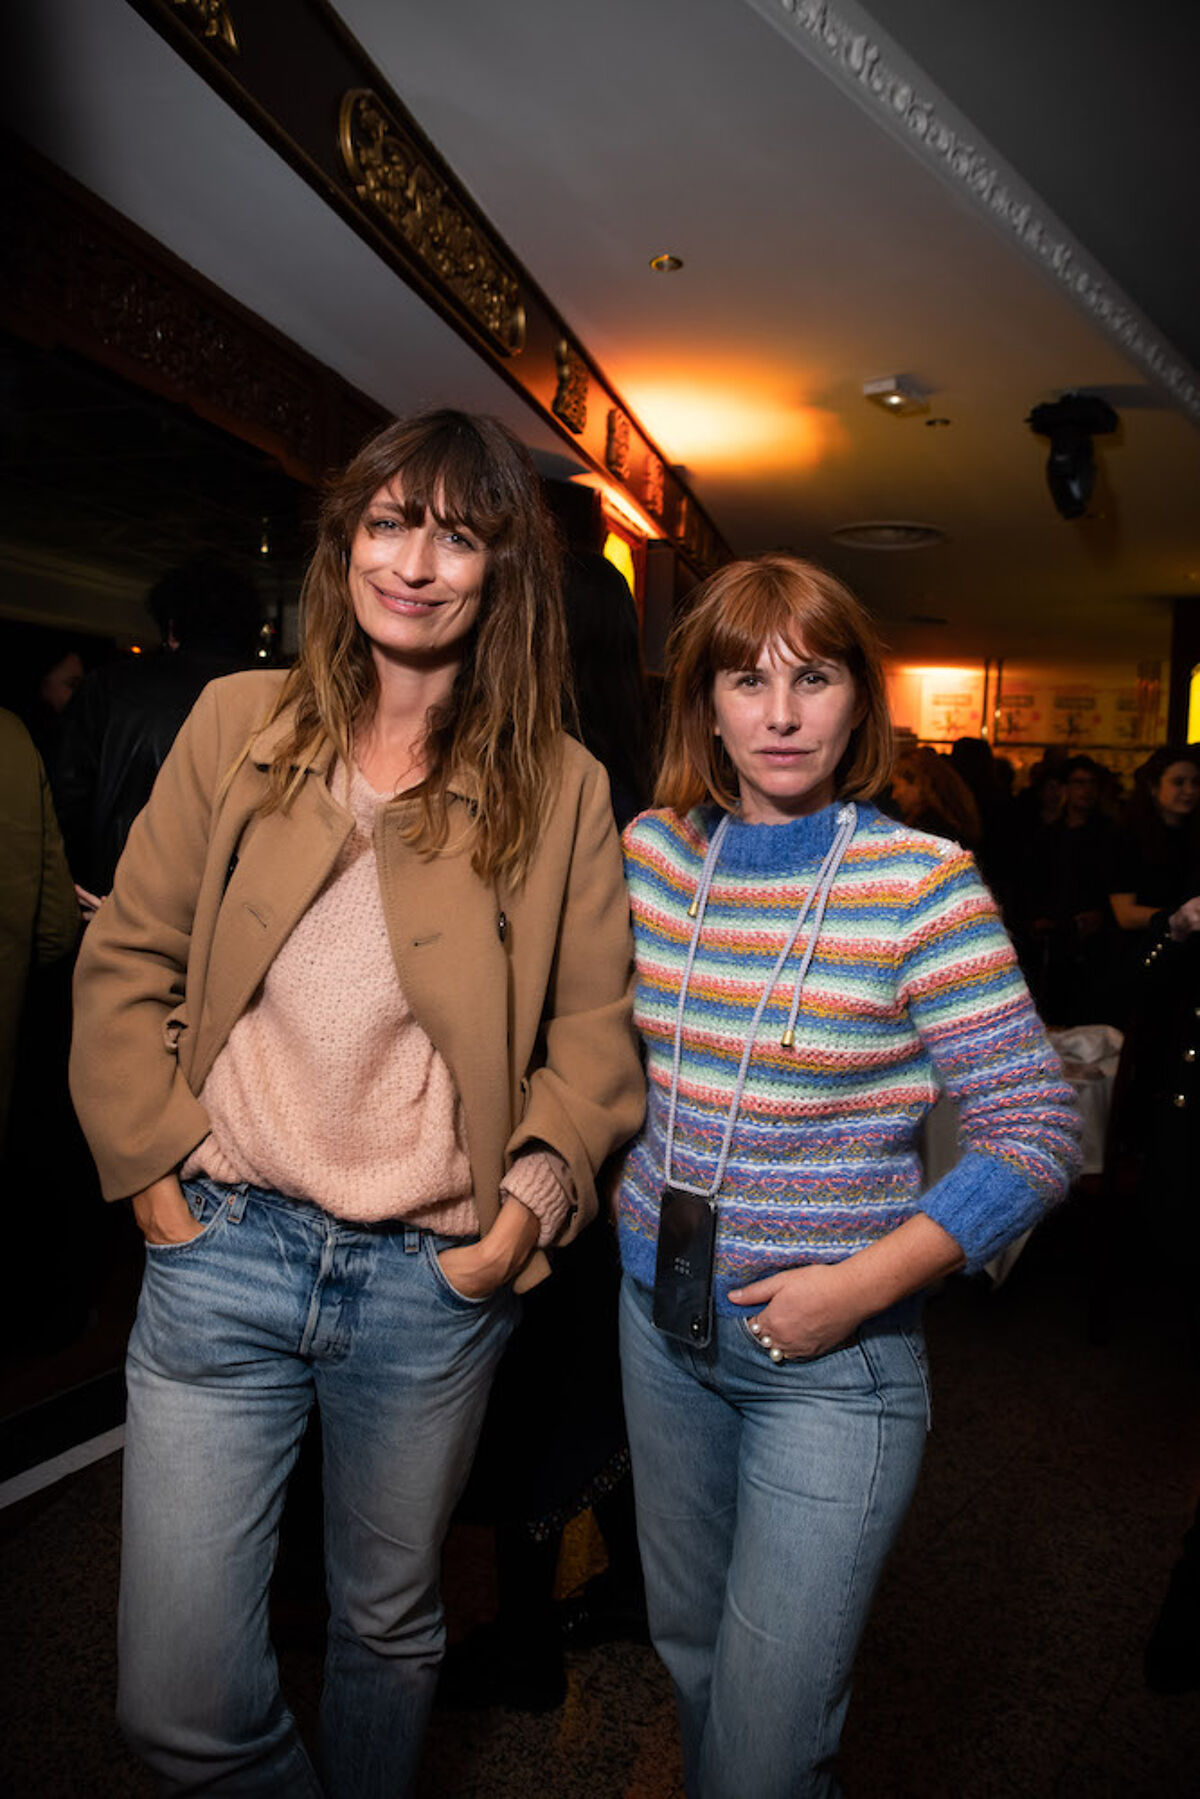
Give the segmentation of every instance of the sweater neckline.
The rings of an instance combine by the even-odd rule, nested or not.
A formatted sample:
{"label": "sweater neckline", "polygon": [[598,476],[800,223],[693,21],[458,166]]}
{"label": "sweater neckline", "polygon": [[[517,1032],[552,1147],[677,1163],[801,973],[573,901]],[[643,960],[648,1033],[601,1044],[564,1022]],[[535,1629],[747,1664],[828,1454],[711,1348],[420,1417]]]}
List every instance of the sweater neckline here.
{"label": "sweater neckline", "polygon": [[[766,874],[792,874],[821,862],[831,845],[836,831],[841,802],[835,802],[819,811],[779,823],[748,823],[735,813],[730,815],[730,824],[721,847],[718,870],[746,870]],[[701,809],[705,839],[709,840],[724,815],[721,808],[711,805]],[[871,810],[859,803],[860,825],[864,823]]]}

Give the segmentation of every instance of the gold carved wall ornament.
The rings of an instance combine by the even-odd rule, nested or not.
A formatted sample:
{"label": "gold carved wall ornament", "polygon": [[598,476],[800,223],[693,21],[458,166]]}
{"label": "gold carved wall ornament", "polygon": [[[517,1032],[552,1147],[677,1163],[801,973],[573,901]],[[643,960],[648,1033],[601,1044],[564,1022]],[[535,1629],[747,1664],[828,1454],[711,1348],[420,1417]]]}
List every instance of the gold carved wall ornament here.
{"label": "gold carved wall ornament", "polygon": [[553,413],[576,435],[581,434],[586,426],[589,377],[586,363],[567,338],[561,337],[556,348],[557,385],[552,404]]}
{"label": "gold carved wall ornament", "polygon": [[658,456],[652,453],[648,456],[643,481],[643,500],[646,507],[655,518],[661,519],[664,511],[665,485],[665,476],[664,465]]}
{"label": "gold carved wall ornament", "polygon": [[456,299],[502,353],[516,356],[524,347],[525,319],[519,280],[482,227],[461,204],[419,144],[370,89],[360,88],[346,92],[340,107],[339,144],[343,164],[360,201],[373,207]]}
{"label": "gold carved wall ornament", "polygon": [[218,40],[234,53],[241,53],[227,0],[174,0],[175,8],[183,8],[188,16],[188,21],[204,38]]}
{"label": "gold carved wall ornament", "polygon": [[607,420],[605,462],[610,472],[623,482],[627,482],[631,471],[630,424],[628,417],[618,407],[609,409]]}

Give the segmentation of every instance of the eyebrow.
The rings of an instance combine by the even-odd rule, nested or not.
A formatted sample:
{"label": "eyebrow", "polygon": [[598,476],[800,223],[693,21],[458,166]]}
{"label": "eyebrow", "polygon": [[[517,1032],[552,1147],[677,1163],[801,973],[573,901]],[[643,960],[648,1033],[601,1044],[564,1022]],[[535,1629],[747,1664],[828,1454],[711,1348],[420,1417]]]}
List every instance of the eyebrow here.
{"label": "eyebrow", "polygon": [[[797,673],[818,669],[833,669],[846,666],[836,657],[815,656],[797,660],[794,666]],[[771,666],[765,659],[755,663],[747,663],[727,669],[725,672],[737,674],[746,673],[763,673]]]}

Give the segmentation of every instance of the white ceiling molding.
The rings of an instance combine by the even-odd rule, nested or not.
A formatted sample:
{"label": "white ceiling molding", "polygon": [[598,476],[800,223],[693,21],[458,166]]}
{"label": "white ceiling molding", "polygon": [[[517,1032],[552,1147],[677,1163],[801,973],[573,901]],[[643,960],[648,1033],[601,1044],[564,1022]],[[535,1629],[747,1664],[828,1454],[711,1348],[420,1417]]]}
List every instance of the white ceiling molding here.
{"label": "white ceiling molding", "polygon": [[836,7],[825,0],[745,0],[754,9],[873,118],[1041,268],[1154,379],[1193,422],[1200,426],[1200,377],[1020,177],[855,0],[839,0]]}

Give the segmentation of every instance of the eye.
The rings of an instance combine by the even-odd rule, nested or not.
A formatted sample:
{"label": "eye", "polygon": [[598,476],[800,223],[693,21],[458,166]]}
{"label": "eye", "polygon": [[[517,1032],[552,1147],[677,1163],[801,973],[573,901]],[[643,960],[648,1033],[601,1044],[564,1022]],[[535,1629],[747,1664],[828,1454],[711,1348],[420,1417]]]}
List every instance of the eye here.
{"label": "eye", "polygon": [[440,534],[442,541],[450,548],[475,554],[481,546],[471,537],[459,529],[451,527],[444,527]]}
{"label": "eye", "polygon": [[370,515],[365,521],[366,528],[374,534],[386,534],[400,529],[401,521],[394,516],[389,514]]}
{"label": "eye", "polygon": [[819,670],[809,670],[803,672],[799,678],[801,685],[809,687],[823,687],[829,684],[827,674]]}
{"label": "eye", "polygon": [[762,677],[755,671],[743,671],[737,675],[735,684],[738,688],[751,689],[759,687],[762,683]]}

